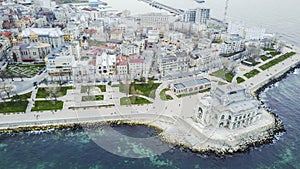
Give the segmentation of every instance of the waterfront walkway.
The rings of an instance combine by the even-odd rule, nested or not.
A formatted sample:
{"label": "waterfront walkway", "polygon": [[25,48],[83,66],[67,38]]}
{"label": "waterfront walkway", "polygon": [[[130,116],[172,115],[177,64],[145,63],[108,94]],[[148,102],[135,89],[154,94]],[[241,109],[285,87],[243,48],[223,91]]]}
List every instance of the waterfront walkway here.
{"label": "waterfront walkway", "polygon": [[[179,82],[197,77],[189,77],[189,78],[173,80],[163,81],[156,91],[156,99],[147,98],[153,104],[122,106],[120,104],[120,98],[126,97],[126,93],[120,93],[118,89],[107,85],[107,91],[103,93],[99,91],[92,91],[96,94],[104,94],[104,101],[98,102],[81,102],[81,96],[85,95],[80,93],[80,88],[73,90],[68,90],[67,95],[58,99],[64,101],[64,106],[62,110],[56,111],[30,112],[29,109],[24,113],[4,115],[6,114],[0,114],[0,128],[41,125],[58,124],[81,122],[89,122],[102,121],[121,120],[145,123],[155,125],[163,129],[163,137],[170,142],[178,144],[181,143],[195,149],[208,149],[208,146],[218,148],[236,146],[241,143],[240,139],[248,136],[249,132],[257,134],[263,131],[274,126],[274,117],[267,112],[263,113],[261,120],[243,130],[228,130],[209,127],[203,127],[200,123],[196,123],[193,118],[198,98],[207,94],[203,93],[197,95],[193,95],[181,98],[174,97],[174,99],[169,101],[161,101],[159,93],[171,83]],[[241,84],[249,88],[252,92],[273,79],[281,75],[299,63],[299,49],[296,49],[297,54],[266,70],[261,72],[254,77],[247,80]],[[113,104],[114,106],[107,107],[89,106],[94,104],[109,105]],[[34,99],[36,91],[33,91],[30,100]],[[207,75],[203,76],[209,79],[218,80]],[[73,106],[77,106],[81,109],[69,109]]]}

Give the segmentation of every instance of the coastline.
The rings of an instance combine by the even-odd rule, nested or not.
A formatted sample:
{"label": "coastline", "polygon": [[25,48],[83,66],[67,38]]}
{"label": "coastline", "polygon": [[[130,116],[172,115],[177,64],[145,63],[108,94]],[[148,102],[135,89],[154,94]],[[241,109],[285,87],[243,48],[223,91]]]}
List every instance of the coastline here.
{"label": "coastline", "polygon": [[[187,148],[195,152],[204,153],[213,153],[220,156],[237,152],[243,152],[248,151],[251,147],[255,147],[272,142],[277,134],[285,131],[283,123],[275,113],[271,112],[265,107],[266,115],[273,116],[274,122],[270,122],[268,126],[252,127],[250,126],[246,132],[242,132],[237,136],[230,133],[225,136],[230,136],[230,138],[226,139],[218,137],[211,137],[208,130],[200,130],[197,126],[193,126],[194,123],[190,121],[192,119],[183,119],[180,117],[176,117],[177,114],[162,115],[146,113],[143,113],[130,114],[129,110],[135,109],[138,110],[137,107],[128,109],[124,107],[124,112],[128,111],[128,113],[124,114],[108,116],[101,115],[96,117],[90,116],[88,114],[80,119],[78,118],[78,114],[76,111],[77,118],[69,118],[75,116],[63,117],[59,119],[52,119],[52,121],[47,120],[6,123],[1,123],[0,129],[0,133],[14,133],[30,131],[38,131],[43,130],[43,131],[69,128],[73,130],[86,124],[97,124],[103,122],[114,122],[128,124],[140,124],[154,127],[162,131],[160,135],[161,140],[167,143],[177,146]],[[284,66],[282,70],[277,72],[273,75],[256,84],[256,88],[252,88],[252,92],[257,99],[260,100],[259,93],[264,91],[269,86],[283,79],[292,71],[300,67],[298,60],[293,60],[290,66]],[[102,111],[108,112],[112,112],[114,108],[103,108]],[[140,106],[142,112],[147,108],[144,106]],[[176,122],[180,122],[184,123],[177,126],[176,128]],[[192,135],[187,135],[186,131],[191,131]],[[206,140],[202,143],[201,138]],[[73,111],[69,110],[70,115]],[[90,110],[91,111],[95,111],[98,109]],[[299,56],[298,52],[295,56]],[[243,138],[240,141],[239,138]],[[192,140],[198,140],[195,142]]]}

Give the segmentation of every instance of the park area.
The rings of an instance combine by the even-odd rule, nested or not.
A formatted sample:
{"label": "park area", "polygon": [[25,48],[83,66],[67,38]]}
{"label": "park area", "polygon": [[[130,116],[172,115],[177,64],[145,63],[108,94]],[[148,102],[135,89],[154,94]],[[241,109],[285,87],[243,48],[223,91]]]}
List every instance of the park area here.
{"label": "park area", "polygon": [[70,86],[59,87],[61,86],[54,86],[56,87],[40,88],[39,88],[37,93],[36,98],[55,98],[65,96],[67,92],[67,90],[72,89],[74,88]]}
{"label": "park area", "polygon": [[44,100],[42,101],[35,101],[34,106],[31,111],[39,111],[54,110],[61,110],[63,107],[63,103],[62,101],[52,100]]}
{"label": "park area", "polygon": [[123,105],[131,105],[136,104],[134,105],[149,104],[152,103],[146,99],[140,97],[134,96],[129,96],[131,97],[126,97],[120,98],[120,104]]}
{"label": "park area", "polygon": [[5,79],[6,78],[17,78],[15,77],[22,78],[29,78],[33,77],[39,73],[45,66],[46,65],[9,65],[5,70],[3,73]]}
{"label": "park area", "polygon": [[212,73],[211,75],[214,76],[221,78],[224,80],[226,80],[228,82],[232,82],[232,80],[234,76],[234,74],[230,72],[225,71],[225,70],[222,69],[218,71]]}
{"label": "park area", "polygon": [[284,54],[275,59],[274,59],[259,67],[260,69],[265,70],[279,63],[292,56],[296,54],[295,52],[290,52],[285,54]]}

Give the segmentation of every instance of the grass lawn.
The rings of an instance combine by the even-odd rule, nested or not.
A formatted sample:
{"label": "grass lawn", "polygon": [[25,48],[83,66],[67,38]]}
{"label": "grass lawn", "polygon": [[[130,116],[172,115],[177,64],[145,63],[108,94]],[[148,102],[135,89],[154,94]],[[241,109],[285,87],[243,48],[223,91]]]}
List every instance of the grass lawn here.
{"label": "grass lawn", "polygon": [[[134,85],[135,91],[139,94],[146,96],[146,97],[155,98],[155,92],[158,87],[161,83],[154,83],[149,81],[148,83],[138,84],[133,83],[130,85]],[[135,93],[131,93],[129,94],[133,94]]]}
{"label": "grass lawn", "polygon": [[259,56],[261,60],[265,61],[269,59],[270,59],[270,58],[264,55],[261,55]]}
{"label": "grass lawn", "polygon": [[228,82],[232,82],[232,80],[234,76],[234,74],[229,72],[225,72],[223,69],[212,73],[211,75],[222,78],[223,79],[227,81]]}
{"label": "grass lawn", "polygon": [[95,86],[93,85],[84,85],[86,86],[81,86],[81,91],[79,92],[84,93],[88,93],[88,90],[92,91],[90,90],[94,89]]}
{"label": "grass lawn", "polygon": [[118,87],[119,88],[119,92],[124,93],[125,93],[125,84],[115,84],[117,85],[112,85],[112,87]]}
{"label": "grass lawn", "polygon": [[248,62],[252,64],[249,65],[253,66],[254,66],[260,63],[261,62],[257,62],[254,58],[248,58],[244,60],[247,61],[243,63],[246,63],[248,66],[247,62],[248,64]]}
{"label": "grass lawn", "polygon": [[94,40],[90,40],[89,38],[88,43],[90,46],[96,46],[105,45],[105,42],[98,41]]}
{"label": "grass lawn", "polygon": [[131,102],[129,97],[122,97],[124,98],[120,98],[120,105],[131,105]]}
{"label": "grass lawn", "polygon": [[260,65],[260,69],[265,70],[279,63],[292,56],[296,54],[295,52],[291,52],[287,53],[278,57],[278,58],[272,60],[265,64],[261,66]]}
{"label": "grass lawn", "polygon": [[44,101],[35,101],[35,104],[33,108],[32,107],[32,111],[37,111],[52,110],[61,110],[63,107],[63,102],[61,101],[56,101],[56,102],[53,100],[50,101],[46,100]]}
{"label": "grass lawn", "polygon": [[273,48],[263,48],[264,51],[275,51],[275,49]]}
{"label": "grass lawn", "polygon": [[177,95],[178,98],[189,96],[194,95],[200,93],[208,92],[212,89],[210,88],[206,88],[208,89],[201,90],[198,92],[196,92],[184,94]]}
{"label": "grass lawn", "polygon": [[95,95],[91,96],[82,96],[82,101],[99,101],[104,100],[104,95]]}
{"label": "grass lawn", "polygon": [[124,97],[120,99],[120,104],[123,105],[139,104],[150,104],[151,102],[145,99],[140,97],[136,97],[134,102],[133,103],[133,99],[134,101],[133,96],[129,96],[131,97]]}
{"label": "grass lawn", "polygon": [[[44,98],[53,97],[51,93],[50,95],[50,88],[39,88],[37,93],[36,98]],[[57,87],[56,91],[57,90],[55,93],[56,93],[56,97],[61,97],[66,95],[67,91],[67,90],[72,89],[74,88],[72,86],[69,86],[65,87]]]}
{"label": "grass lawn", "polygon": [[18,102],[1,102],[0,105],[0,113],[10,113],[25,112],[28,104],[28,101],[22,101]]}
{"label": "grass lawn", "polygon": [[256,69],[254,69],[249,72],[244,74],[244,76],[248,78],[248,79],[255,76],[256,75],[260,73],[261,72]]}
{"label": "grass lawn", "polygon": [[101,91],[102,92],[106,92],[106,85],[97,85],[97,86]]}
{"label": "grass lawn", "polygon": [[163,89],[160,93],[160,99],[165,100],[173,100],[173,98],[169,95],[166,94],[166,91],[168,91],[168,89]]}
{"label": "grass lawn", "polygon": [[267,54],[269,54],[274,57],[275,56],[282,53],[279,52],[272,51]]}
{"label": "grass lawn", "polygon": [[45,65],[9,65],[6,70],[10,72],[12,72],[7,76],[12,77],[10,76],[15,77],[19,77],[26,78],[24,77],[30,78],[36,75],[41,69],[45,67]]}
{"label": "grass lawn", "polygon": [[238,79],[236,79],[238,84],[244,82],[245,80],[243,78],[239,77],[236,78]]}
{"label": "grass lawn", "polygon": [[18,98],[22,100],[26,100],[31,97],[31,92],[21,95],[15,95],[12,97],[10,98],[13,100],[18,99]]}

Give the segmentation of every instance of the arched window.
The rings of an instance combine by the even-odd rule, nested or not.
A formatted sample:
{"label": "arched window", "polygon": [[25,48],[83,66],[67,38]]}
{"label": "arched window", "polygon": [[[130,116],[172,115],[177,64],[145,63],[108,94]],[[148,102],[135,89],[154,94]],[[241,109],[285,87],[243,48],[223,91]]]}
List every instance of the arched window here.
{"label": "arched window", "polygon": [[225,117],[225,115],[222,115],[221,118],[222,121]]}
{"label": "arched window", "polygon": [[222,121],[219,125],[219,127],[223,127],[224,123]]}
{"label": "arched window", "polygon": [[229,120],[231,120],[231,116],[229,114],[228,119]]}
{"label": "arched window", "polygon": [[197,111],[202,113],[203,111],[204,110],[200,107],[197,109],[199,110]]}

